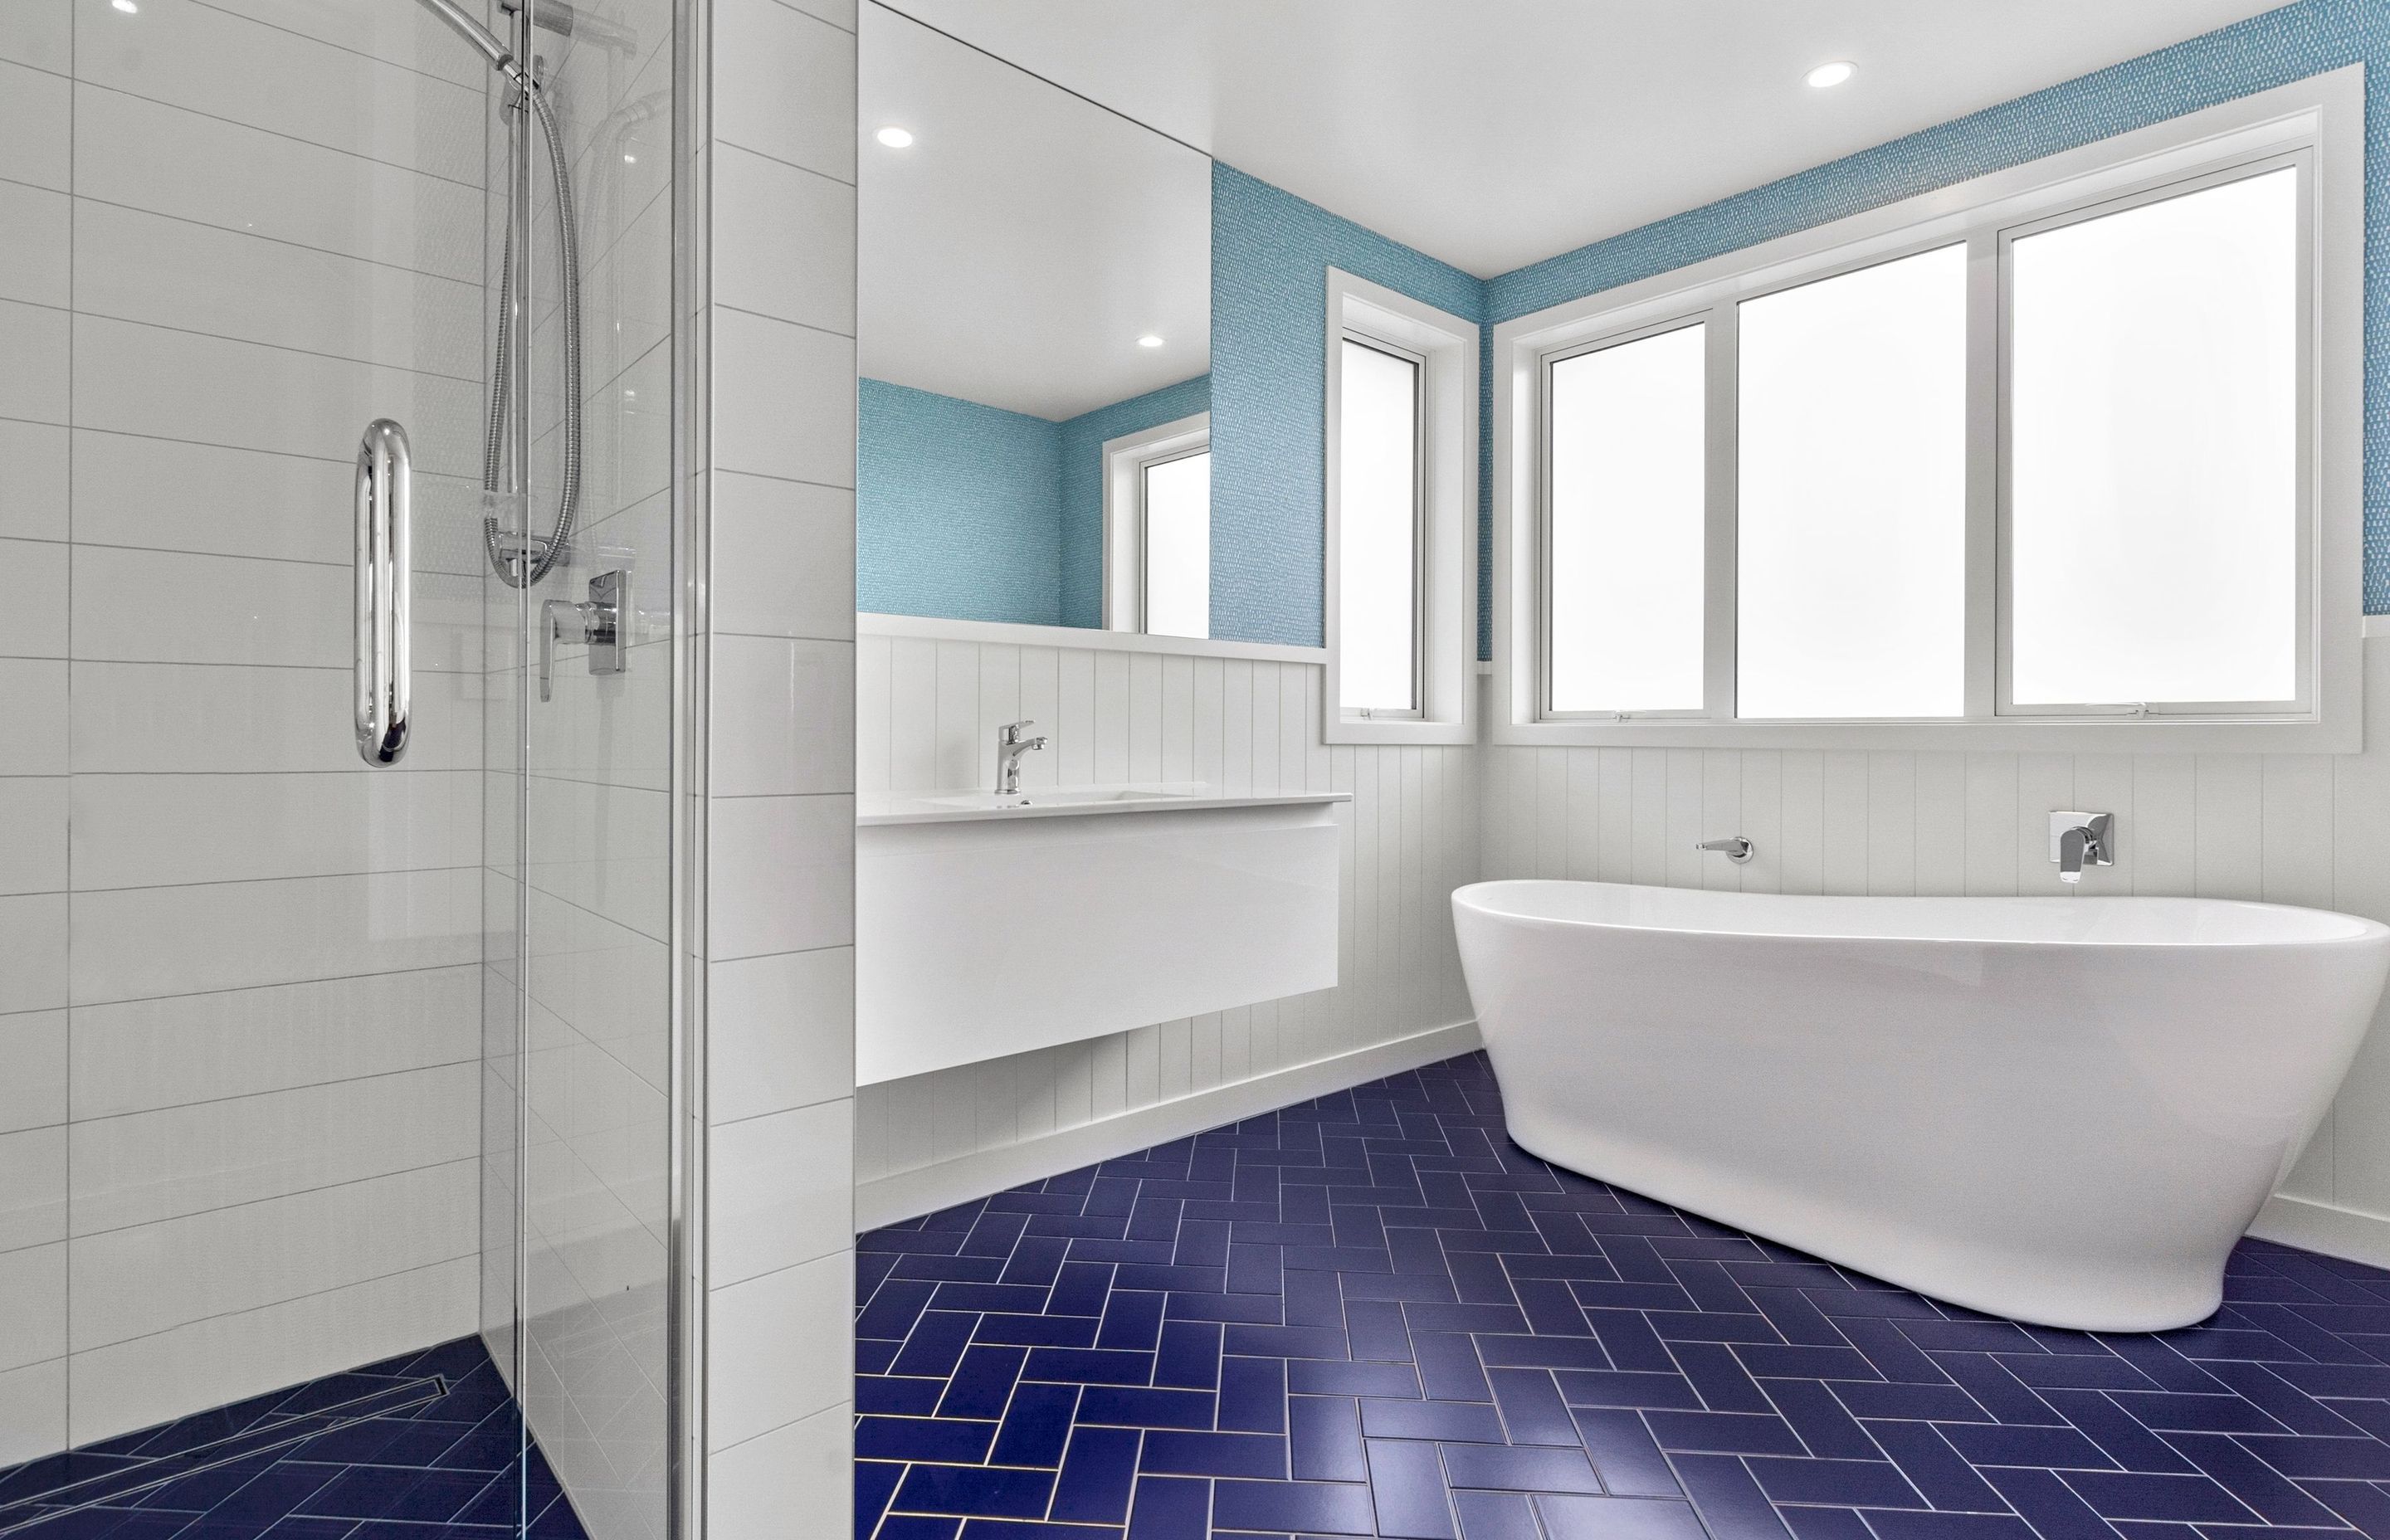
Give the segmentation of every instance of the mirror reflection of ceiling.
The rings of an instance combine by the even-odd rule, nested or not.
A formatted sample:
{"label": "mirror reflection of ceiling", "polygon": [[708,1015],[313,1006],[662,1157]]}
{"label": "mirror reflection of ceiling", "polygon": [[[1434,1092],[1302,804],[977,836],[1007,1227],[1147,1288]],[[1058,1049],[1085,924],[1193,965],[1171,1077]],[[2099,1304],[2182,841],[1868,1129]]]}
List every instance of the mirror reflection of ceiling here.
{"label": "mirror reflection of ceiling", "polygon": [[[860,6],[859,370],[863,376],[1055,421],[1208,372],[1212,169],[1205,156],[872,3]],[[910,146],[892,149],[875,138],[887,126],[911,133]]]}
{"label": "mirror reflection of ceiling", "polygon": [[[1230,165],[1472,274],[1486,278],[2273,8],[2273,0],[897,0],[907,13],[1206,150]],[[1859,66],[1850,83],[1821,92],[1803,83],[1811,67],[1838,58]]]}

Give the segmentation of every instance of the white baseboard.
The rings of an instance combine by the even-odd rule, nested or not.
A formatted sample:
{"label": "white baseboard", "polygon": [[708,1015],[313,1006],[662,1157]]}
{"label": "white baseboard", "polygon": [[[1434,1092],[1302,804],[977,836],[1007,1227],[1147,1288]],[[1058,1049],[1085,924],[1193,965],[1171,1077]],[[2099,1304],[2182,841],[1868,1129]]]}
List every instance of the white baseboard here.
{"label": "white baseboard", "polygon": [[1481,1045],[1476,1023],[1471,1020],[1339,1054],[1017,1143],[857,1184],[854,1196],[856,1229],[868,1229],[930,1213],[1345,1088],[1472,1051]]}
{"label": "white baseboard", "polygon": [[2269,1198],[2247,1233],[2255,1238],[2377,1266],[2390,1267],[2390,1217],[2276,1194]]}

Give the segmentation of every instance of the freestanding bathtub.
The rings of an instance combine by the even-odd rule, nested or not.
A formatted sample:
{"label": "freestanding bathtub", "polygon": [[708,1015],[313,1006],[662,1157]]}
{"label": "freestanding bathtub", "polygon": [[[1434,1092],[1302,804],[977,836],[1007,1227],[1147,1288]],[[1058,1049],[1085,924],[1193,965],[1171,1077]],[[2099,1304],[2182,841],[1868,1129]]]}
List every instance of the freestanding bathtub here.
{"label": "freestanding bathtub", "polygon": [[1550,1161],[1954,1303],[2036,1324],[2113,1332],[2168,1329],[2205,1318],[2218,1304],[2225,1257],[2313,1131],[2356,1051],[2390,969],[2390,928],[2347,915],[2259,904],[2167,898],[1918,898],[1794,896],[1543,880],[1468,885],[1453,894],[1460,955],[1516,1143]]}

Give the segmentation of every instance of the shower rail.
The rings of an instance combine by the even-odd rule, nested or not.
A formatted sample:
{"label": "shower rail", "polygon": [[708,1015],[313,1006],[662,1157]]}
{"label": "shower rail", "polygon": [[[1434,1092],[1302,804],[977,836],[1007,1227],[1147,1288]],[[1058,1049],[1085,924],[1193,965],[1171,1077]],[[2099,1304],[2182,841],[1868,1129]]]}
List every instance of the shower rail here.
{"label": "shower rail", "polygon": [[365,429],[356,459],[354,569],[354,727],[358,752],[368,765],[386,766],[396,764],[405,751],[409,725],[411,685],[411,454],[405,428],[392,419],[377,418]]}

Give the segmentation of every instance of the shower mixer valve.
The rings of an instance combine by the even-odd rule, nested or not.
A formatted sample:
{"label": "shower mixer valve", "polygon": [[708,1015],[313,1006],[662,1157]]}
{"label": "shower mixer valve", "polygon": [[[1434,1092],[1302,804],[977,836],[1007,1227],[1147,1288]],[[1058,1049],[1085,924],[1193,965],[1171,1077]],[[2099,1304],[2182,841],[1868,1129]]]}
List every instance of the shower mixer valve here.
{"label": "shower mixer valve", "polygon": [[578,602],[563,599],[547,599],[542,607],[538,695],[543,702],[550,700],[554,649],[559,641],[586,644],[588,672],[592,674],[620,674],[625,671],[628,647],[627,621],[631,614],[630,573],[625,568],[595,574],[588,582],[588,600]]}

